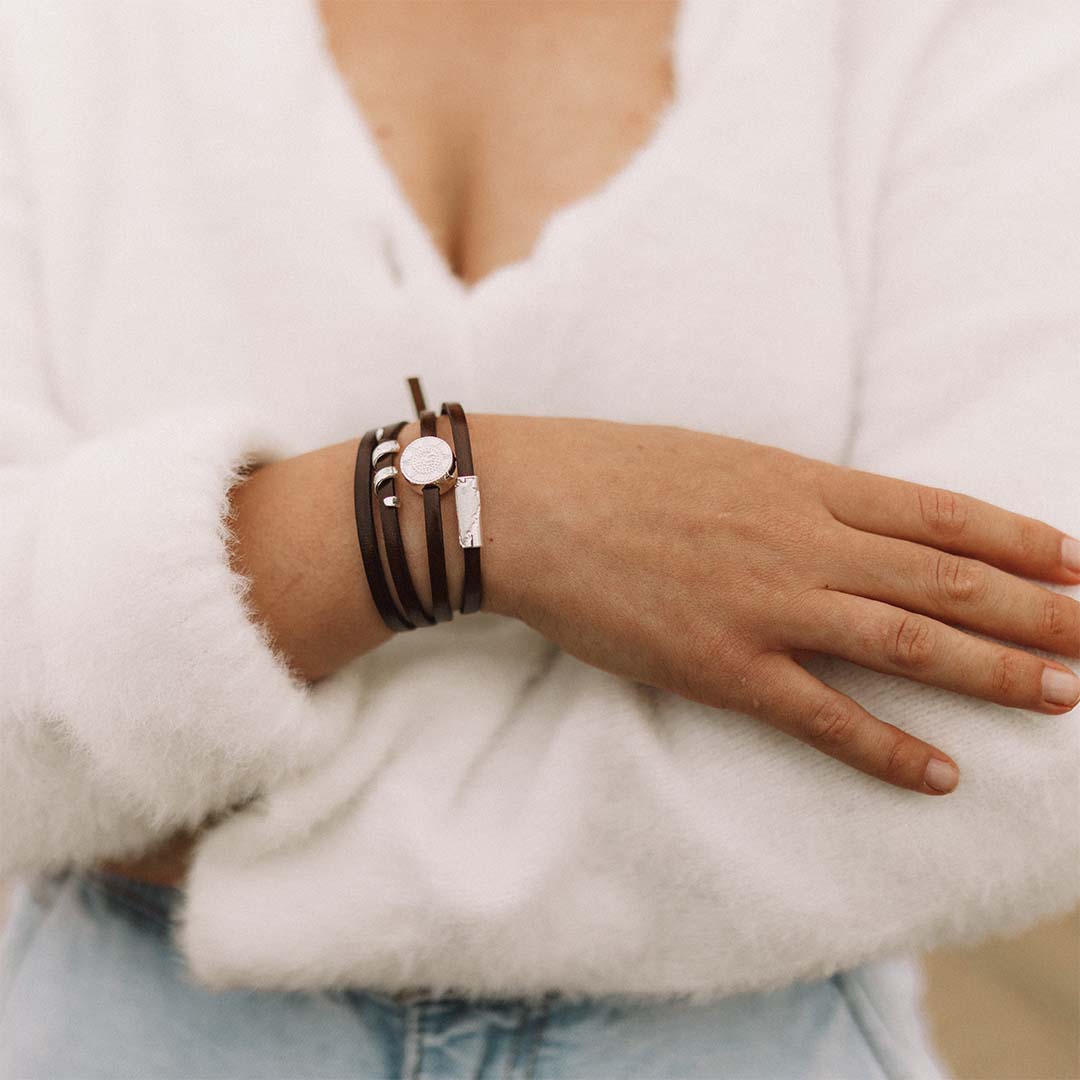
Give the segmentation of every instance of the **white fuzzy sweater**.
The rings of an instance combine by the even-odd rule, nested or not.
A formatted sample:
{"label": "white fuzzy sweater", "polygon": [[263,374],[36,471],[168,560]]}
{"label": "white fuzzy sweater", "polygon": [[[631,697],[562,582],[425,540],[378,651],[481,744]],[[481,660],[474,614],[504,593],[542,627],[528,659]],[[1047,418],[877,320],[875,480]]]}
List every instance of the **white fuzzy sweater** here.
{"label": "white fuzzy sweater", "polygon": [[0,22],[0,873],[26,872],[137,854],[177,828],[261,794],[201,839],[176,934],[195,977],[207,984],[286,988],[450,986],[470,992],[684,992],[703,997],[784,984],[893,952],[1021,928],[1079,898],[1078,718],[1011,709],[821,656],[809,668],[877,714],[951,752],[963,770],[959,790],[936,800],[878,782],[755,720],[630,683],[577,661],[522,624],[485,613],[400,636],[311,688],[296,682],[259,632],[224,553],[226,492],[245,463],[301,453],[411,414],[402,378],[419,370],[430,399],[459,398],[468,409],[679,424],[781,446],[805,455],[966,492],[1080,534],[1080,8],[1075,1],[685,0],[674,44],[678,96],[646,147],[602,189],[554,214],[531,255],[467,288],[454,278],[409,207],[329,58],[311,0],[4,2]]}

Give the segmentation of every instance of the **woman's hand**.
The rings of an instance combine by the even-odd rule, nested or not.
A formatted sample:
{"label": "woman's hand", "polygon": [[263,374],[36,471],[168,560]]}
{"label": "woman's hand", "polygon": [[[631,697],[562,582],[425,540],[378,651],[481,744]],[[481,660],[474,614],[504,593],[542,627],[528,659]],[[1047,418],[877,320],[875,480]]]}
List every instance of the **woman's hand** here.
{"label": "woman's hand", "polygon": [[816,461],[771,446],[674,427],[575,419],[485,416],[474,447],[484,500],[485,609],[520,618],[571,653],[597,667],[711,705],[744,711],[875,777],[918,792],[940,794],[956,785],[957,772],[950,756],[873,715],[805,670],[797,660],[813,653],[829,653],[868,667],[1006,705],[1060,716],[1078,702],[1080,685],[1067,667],[1012,646],[983,640],[949,624],[959,624],[995,637],[1068,656],[1080,656],[1080,603],[1014,575],[1080,585],[1080,566],[1064,564],[1063,533],[1045,523],[958,493]]}

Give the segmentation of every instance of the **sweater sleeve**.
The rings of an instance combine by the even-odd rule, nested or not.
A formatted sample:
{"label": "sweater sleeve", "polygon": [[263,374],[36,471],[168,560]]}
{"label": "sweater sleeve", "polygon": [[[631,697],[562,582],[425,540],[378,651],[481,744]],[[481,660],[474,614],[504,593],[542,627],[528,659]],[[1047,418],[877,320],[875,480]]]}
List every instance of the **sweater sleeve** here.
{"label": "sweater sleeve", "polygon": [[102,435],[81,437],[50,391],[49,360],[35,278],[32,205],[18,171],[14,124],[0,114],[0,613],[0,875],[79,864],[146,851],[166,835],[243,801],[288,772],[319,760],[343,735],[354,710],[328,705],[290,670],[253,618],[246,599],[249,582],[229,567],[228,492],[248,466],[278,455],[272,434],[247,402],[226,400],[157,416]]}
{"label": "sweater sleeve", "polygon": [[1080,535],[1080,197],[1080,13],[1070,0],[1036,0],[1031,4],[954,4],[914,77],[897,122],[879,200],[872,279],[867,301],[858,422],[849,463],[856,467],[965,492]]}

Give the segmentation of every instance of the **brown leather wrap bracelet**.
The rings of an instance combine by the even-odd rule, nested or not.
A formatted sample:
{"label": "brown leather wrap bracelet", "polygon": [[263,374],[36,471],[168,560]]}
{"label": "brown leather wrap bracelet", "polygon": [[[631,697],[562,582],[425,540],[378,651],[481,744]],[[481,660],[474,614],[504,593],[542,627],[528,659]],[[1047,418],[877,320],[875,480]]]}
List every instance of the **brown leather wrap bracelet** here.
{"label": "brown leather wrap bracelet", "polygon": [[[453,610],[450,603],[448,586],[441,506],[441,490],[434,484],[428,484],[422,490],[425,520],[426,547],[434,618],[437,623],[450,621],[453,617]],[[437,436],[437,425],[435,412],[424,410],[420,414],[420,436]]]}
{"label": "brown leather wrap bracelet", "polygon": [[[464,409],[458,402],[444,402],[441,406],[440,415],[449,415],[454,446],[458,477],[475,476],[468,424]],[[464,580],[461,613],[467,614],[480,610],[483,597],[481,569],[481,548],[477,546],[462,548],[464,559]]]}
{"label": "brown leather wrap bracelet", "polygon": [[[377,429],[370,429],[361,439],[358,446],[354,476],[354,510],[358,539],[363,565],[371,596],[382,619],[391,630],[398,632],[415,628],[415,624],[401,615],[392,597],[384,575],[379,549],[372,504],[372,455],[377,439]],[[401,423],[393,431],[400,430]]]}
{"label": "brown leather wrap bracelet", "polygon": [[[397,513],[397,497],[394,478],[397,472],[396,467],[383,483],[374,493],[379,505],[384,545],[392,578],[399,602],[406,618],[415,625],[435,625],[436,619],[425,611],[415,590],[409,570]],[[396,434],[405,423],[401,422],[390,429]]]}

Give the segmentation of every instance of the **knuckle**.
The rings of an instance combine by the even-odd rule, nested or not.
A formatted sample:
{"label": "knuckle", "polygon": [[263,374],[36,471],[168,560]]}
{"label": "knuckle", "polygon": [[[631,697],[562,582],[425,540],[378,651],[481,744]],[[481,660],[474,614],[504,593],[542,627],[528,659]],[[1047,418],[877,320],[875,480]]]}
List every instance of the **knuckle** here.
{"label": "knuckle", "polygon": [[919,669],[927,667],[932,661],[934,654],[933,634],[928,621],[911,613],[907,613],[886,628],[886,654],[888,659],[901,667],[911,669]]}
{"label": "knuckle", "polygon": [[786,625],[790,628],[804,626],[812,623],[814,619],[824,590],[818,585],[811,585],[797,588],[779,597],[778,601],[784,612]]}
{"label": "knuckle", "polygon": [[1017,553],[1022,562],[1031,563],[1037,560],[1044,547],[1045,526],[1037,520],[1021,518],[1018,525],[1016,544]]}
{"label": "knuckle", "polygon": [[1006,650],[998,650],[991,666],[991,674],[990,678],[992,691],[997,698],[1008,699],[1012,697],[1018,684],[1020,675],[1017,657],[1013,652]]}
{"label": "knuckle", "polygon": [[826,700],[816,708],[806,721],[806,732],[812,743],[833,747],[847,745],[855,735],[858,723],[858,716],[848,707],[832,700]]}
{"label": "knuckle", "polygon": [[736,700],[731,681],[741,682],[740,675],[745,665],[745,658],[734,635],[724,628],[715,625],[697,629],[686,637],[676,660],[671,665],[667,680],[672,689],[684,697],[716,707],[727,707]]}
{"label": "knuckle", "polygon": [[711,627],[707,629],[701,629],[692,637],[687,659],[690,666],[700,672],[709,672],[729,663],[736,647],[736,643],[732,635],[725,628]]}
{"label": "knuckle", "polygon": [[1041,638],[1062,644],[1067,654],[1071,655],[1080,652],[1080,604],[1065,595],[1049,591],[1043,598],[1038,627]]}
{"label": "knuckle", "polygon": [[792,514],[770,507],[762,507],[756,514],[754,526],[763,536],[767,535],[769,544],[793,559],[805,559],[807,553],[829,551],[834,547],[839,530],[836,520],[829,516],[824,518],[805,514]]}
{"label": "knuckle", "polygon": [[922,520],[932,535],[944,538],[954,538],[962,534],[967,525],[969,513],[968,501],[960,494],[944,489],[920,486],[917,492],[919,509]]}
{"label": "knuckle", "polygon": [[881,778],[890,781],[899,781],[912,774],[913,766],[917,764],[916,744],[908,737],[900,733],[892,738],[879,774]]}
{"label": "knuckle", "polygon": [[976,603],[985,599],[989,586],[989,575],[984,567],[976,561],[945,552],[938,552],[932,559],[930,587],[934,598],[949,603]]}

